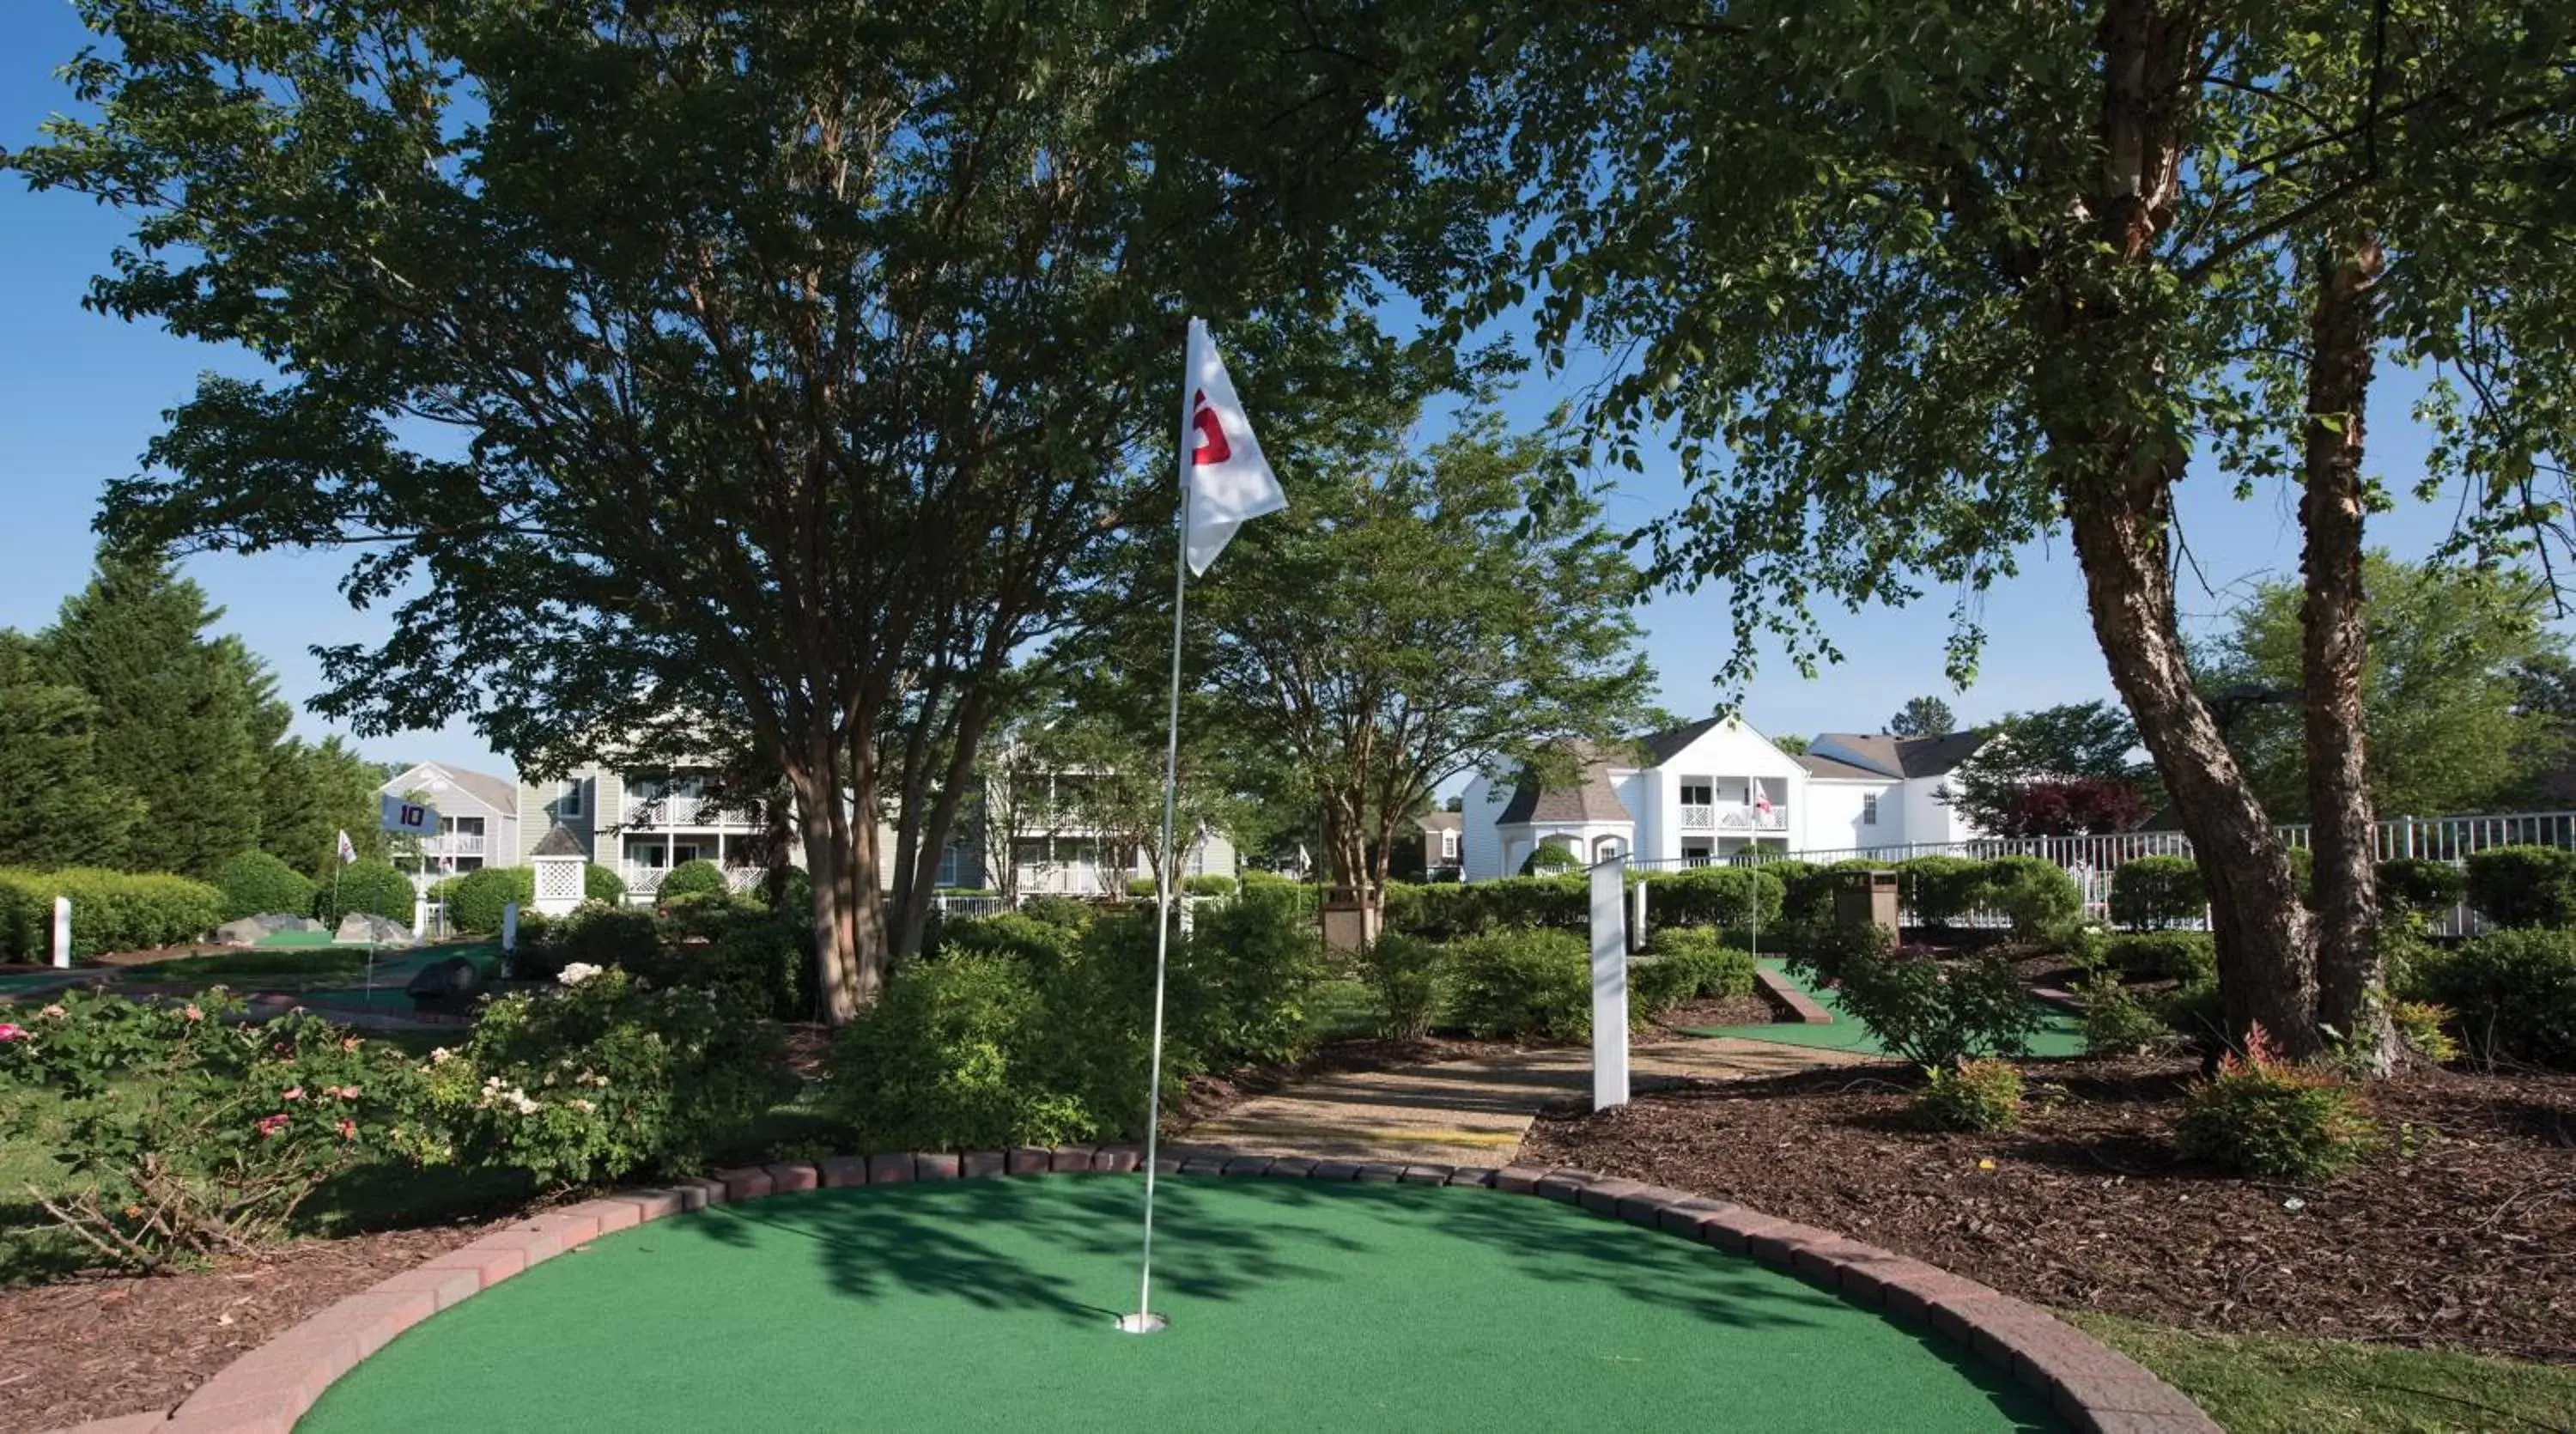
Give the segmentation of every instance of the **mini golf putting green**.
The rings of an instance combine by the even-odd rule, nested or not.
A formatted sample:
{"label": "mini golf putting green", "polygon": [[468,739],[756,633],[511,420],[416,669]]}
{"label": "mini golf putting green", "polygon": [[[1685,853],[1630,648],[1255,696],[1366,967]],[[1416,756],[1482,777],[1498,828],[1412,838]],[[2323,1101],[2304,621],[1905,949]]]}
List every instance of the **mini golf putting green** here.
{"label": "mini golf putting green", "polygon": [[[1787,1045],[1881,1055],[1890,1054],[1865,1026],[1842,1009],[1834,993],[1787,970],[1778,959],[1764,957],[1759,964],[1791,981],[1834,1016],[1831,1024],[1815,1025],[1787,1022],[1750,1026],[1691,1028],[1685,1033],[1695,1036],[1739,1038]],[[2029,1039],[2029,1055],[2036,1057],[2071,1057],[2085,1054],[2086,1042],[2080,1022],[2061,1008],[2041,1003],[2042,1022]]]}
{"label": "mini golf putting green", "polygon": [[1156,1306],[1174,1326],[1150,1337],[1116,1334],[1111,1321],[1134,1306],[1138,1180],[1101,1175],[962,1180],[813,1192],[662,1220],[589,1243],[416,1325],[331,1387],[297,1428],[305,1434],[720,1427],[855,1429],[885,1426],[1164,1429],[1278,1421],[1303,1428],[1642,1427],[1776,1431],[1909,1430],[1909,1434],[2061,1428],[2038,1401],[1959,1353],[1750,1260],[1537,1198],[1485,1190],[1212,1178],[1166,1179],[1158,1212]]}

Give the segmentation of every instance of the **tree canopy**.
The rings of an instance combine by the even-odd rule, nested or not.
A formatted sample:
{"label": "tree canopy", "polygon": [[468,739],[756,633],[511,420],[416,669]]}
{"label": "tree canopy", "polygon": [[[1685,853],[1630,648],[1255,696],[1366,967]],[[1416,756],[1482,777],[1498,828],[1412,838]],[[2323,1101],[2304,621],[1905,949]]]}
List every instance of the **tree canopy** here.
{"label": "tree canopy", "polygon": [[1955,716],[1947,702],[1938,696],[1920,695],[1909,699],[1889,720],[1884,730],[1891,736],[1912,737],[1943,735],[1955,730]]}
{"label": "tree canopy", "polygon": [[1979,828],[2006,836],[2052,836],[2123,830],[2141,823],[2163,799],[2153,766],[2139,759],[2140,739],[2131,717],[2115,703],[2094,701],[2010,714],[1990,728],[1990,739],[1956,769],[1942,790],[1944,799]]}
{"label": "tree canopy", "polygon": [[[1224,334],[1248,394],[1277,416],[1308,386],[1368,381],[1390,347],[1350,305],[1382,276],[1421,277],[1473,225],[1422,198],[1430,182],[1371,117],[1383,94],[1353,55],[1315,42],[1298,7],[1103,0],[1036,11],[961,0],[869,10],[680,2],[535,9],[507,0],[238,9],[183,0],[87,0],[83,13],[112,42],[68,70],[98,120],[56,120],[48,142],[8,157],[35,185],[94,194],[128,211],[136,232],[93,289],[98,308],[273,361],[275,382],[207,378],[107,504],[114,532],[225,548],[345,551],[351,600],[393,607],[385,643],[331,650],[323,708],[370,734],[463,717],[531,772],[558,770],[661,721],[734,728],[791,789],[814,886],[820,989],[836,1019],[874,997],[892,950],[916,944],[1001,671],[1063,620],[1082,558],[1130,520],[1158,527],[1172,508],[1160,461],[1150,497],[1129,491],[1136,460],[1169,454],[1172,377],[1193,310]],[[896,816],[896,849],[881,852],[871,818]]]}
{"label": "tree canopy", "polygon": [[[2530,773],[2563,757],[2561,729],[2550,714],[2527,704],[2529,672],[2566,653],[2567,639],[2545,627],[2547,596],[2537,581],[2471,570],[2403,563],[2376,552],[2366,561],[2370,638],[2362,692],[2370,752],[2369,775],[2373,803],[2383,814],[2425,816],[2487,812],[2529,780]],[[2259,585],[2203,654],[2204,684],[2213,688],[2252,687],[2295,694],[2300,680],[2300,587],[2287,581]],[[2306,754],[2295,701],[2248,703],[2228,731],[2269,811],[2287,822],[2308,816]]]}

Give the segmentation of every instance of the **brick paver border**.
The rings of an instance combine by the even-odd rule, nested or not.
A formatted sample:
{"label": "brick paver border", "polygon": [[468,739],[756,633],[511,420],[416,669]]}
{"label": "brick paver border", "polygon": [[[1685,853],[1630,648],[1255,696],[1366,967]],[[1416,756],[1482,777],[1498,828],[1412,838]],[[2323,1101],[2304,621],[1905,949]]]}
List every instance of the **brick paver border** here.
{"label": "brick paver border", "polygon": [[[1597,1214],[1742,1254],[1940,1338],[2017,1379],[2085,1434],[2224,1434],[2186,1397],[2134,1362],[2031,1304],[1893,1252],[1724,1201],[1576,1169],[1368,1165],[1192,1147],[1173,1150],[1156,1162],[1163,1173],[1218,1179],[1271,1178],[1472,1186],[1560,1201]],[[1141,1149],[1114,1145],[1001,1151],[885,1153],[746,1167],[604,1197],[520,1221],[342,1300],[232,1363],[168,1414],[147,1413],[84,1424],[69,1434],[287,1434],[327,1386],[407,1328],[464,1299],[604,1234],[705,1207],[827,1187],[1137,1170]]]}
{"label": "brick paver border", "polygon": [[1802,989],[1779,972],[1757,966],[1754,977],[1764,993],[1775,1005],[1786,1008],[1791,1022],[1816,1025],[1833,1024],[1833,1016]]}

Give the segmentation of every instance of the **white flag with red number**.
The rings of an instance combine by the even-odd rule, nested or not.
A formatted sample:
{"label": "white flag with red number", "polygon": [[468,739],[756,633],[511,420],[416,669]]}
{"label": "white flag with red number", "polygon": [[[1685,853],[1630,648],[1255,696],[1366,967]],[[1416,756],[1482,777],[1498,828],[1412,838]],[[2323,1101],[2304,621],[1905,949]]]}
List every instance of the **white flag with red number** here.
{"label": "white flag with red number", "polygon": [[337,850],[340,862],[344,865],[353,863],[357,860],[358,854],[353,842],[346,831],[343,829],[337,832]]}
{"label": "white flag with red number", "polygon": [[1202,576],[1244,522],[1285,509],[1286,497],[1266,460],[1204,324],[1193,317],[1188,327],[1181,450],[1186,521],[1185,544],[1191,574]]}

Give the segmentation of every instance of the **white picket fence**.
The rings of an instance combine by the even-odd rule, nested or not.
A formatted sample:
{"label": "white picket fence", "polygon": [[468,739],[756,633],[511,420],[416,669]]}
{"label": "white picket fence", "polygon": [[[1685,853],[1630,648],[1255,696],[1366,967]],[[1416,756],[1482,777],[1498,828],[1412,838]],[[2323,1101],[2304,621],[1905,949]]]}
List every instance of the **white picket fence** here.
{"label": "white picket fence", "polygon": [[[2120,864],[2147,856],[2195,857],[2190,839],[2181,832],[2150,831],[2090,836],[2012,839],[1995,838],[1967,841],[1793,852],[1747,852],[1721,859],[1723,865],[1757,865],[1788,859],[1820,865],[1858,859],[1892,866],[1915,856],[1950,856],[1984,861],[2006,856],[2034,856],[2056,863],[2079,883],[2088,917],[2107,918],[2112,876]],[[2378,859],[2417,858],[2462,865],[2470,854],[2500,846],[2535,845],[2576,850],[2576,811],[2387,819],[2376,824],[2374,845]],[[2434,924],[2438,934],[2466,934],[2481,928],[2483,922],[2462,905]],[[2293,849],[2309,848],[2311,827],[2303,823],[2278,825],[2275,832]],[[1959,924],[1982,926],[2009,924],[2001,913],[1982,911],[1968,914]]]}

